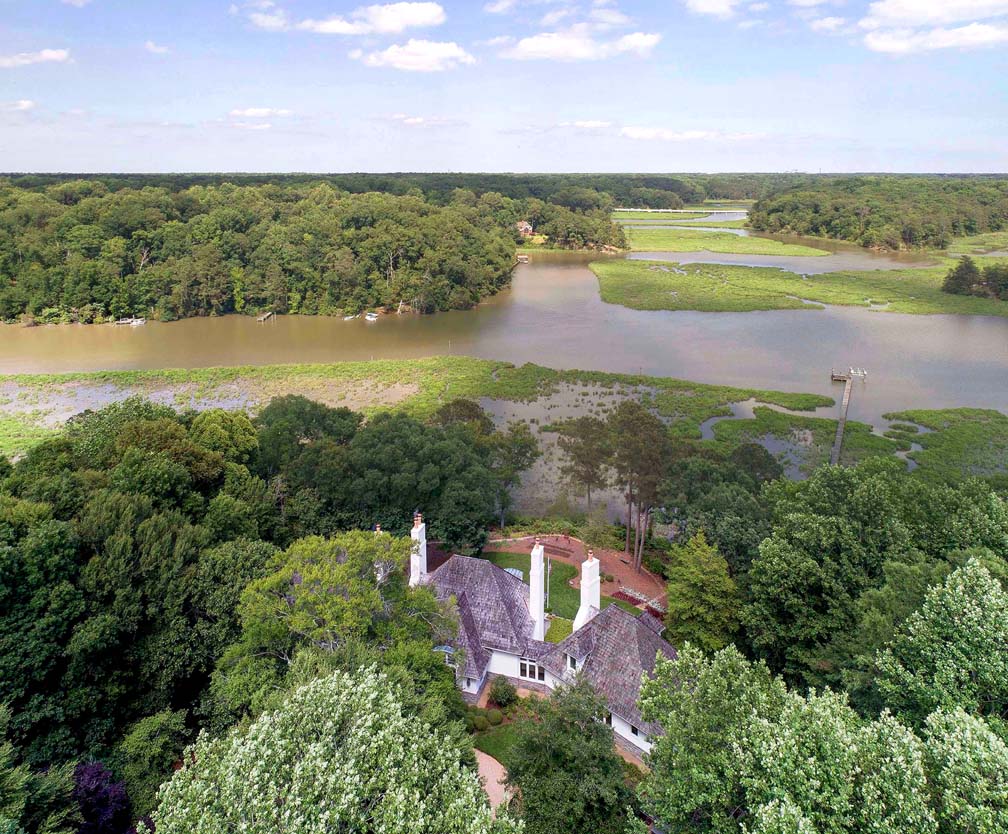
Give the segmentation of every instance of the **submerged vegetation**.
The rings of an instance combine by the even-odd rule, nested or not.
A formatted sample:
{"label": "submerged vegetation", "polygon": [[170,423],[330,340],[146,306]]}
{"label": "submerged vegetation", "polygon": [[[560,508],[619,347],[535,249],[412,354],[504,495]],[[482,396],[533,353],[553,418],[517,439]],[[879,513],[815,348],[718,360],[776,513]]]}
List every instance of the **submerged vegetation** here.
{"label": "submerged vegetation", "polygon": [[[801,275],[777,268],[710,264],[678,264],[664,261],[609,260],[592,263],[590,267],[599,279],[601,298],[607,302],[643,310],[697,310],[707,312],[739,312],[782,309],[821,309],[818,304],[857,306],[898,313],[1008,316],[1008,303],[979,295],[954,295],[942,290],[948,267],[933,267]],[[999,273],[1008,267],[997,266]]]}

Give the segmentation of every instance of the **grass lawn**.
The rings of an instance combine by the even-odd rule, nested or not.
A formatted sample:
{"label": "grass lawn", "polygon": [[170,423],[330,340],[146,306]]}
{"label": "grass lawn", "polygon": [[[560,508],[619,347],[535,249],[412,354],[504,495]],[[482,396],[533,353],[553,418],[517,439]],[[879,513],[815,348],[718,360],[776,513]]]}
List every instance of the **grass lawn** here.
{"label": "grass lawn", "polygon": [[[567,583],[577,574],[577,569],[571,565],[553,560],[549,584],[549,605],[547,609],[558,617],[573,621],[580,605],[580,590],[572,587]],[[514,568],[522,571],[523,581],[527,582],[531,558],[530,554],[502,552],[484,552],[482,556],[502,568]],[[628,603],[608,597],[601,596],[601,608],[615,603],[634,613],[640,613],[640,610]],[[564,626],[557,626],[557,635]]]}
{"label": "grass lawn", "polygon": [[489,755],[502,763],[517,740],[517,723],[499,725],[474,735],[473,742],[475,748]]}
{"label": "grass lawn", "polygon": [[745,237],[728,233],[704,232],[686,228],[629,228],[625,229],[630,249],[637,251],[666,251],[677,252],[708,251],[718,253],[776,255],[785,256],[827,256],[827,251],[799,245],[785,244],[775,240],[755,237]]}
{"label": "grass lawn", "polygon": [[668,225],[679,226],[686,228],[699,226],[713,228],[736,229],[742,229],[747,227],[747,220],[741,219],[739,220],[715,220],[689,221],[669,221]]}
{"label": "grass lawn", "polygon": [[677,264],[665,262],[614,260],[594,262],[590,266],[598,278],[603,301],[638,309],[696,310],[704,312],[738,312],[779,309],[820,309],[814,305],[803,304],[800,299],[843,306],[883,306],[886,312],[925,314],[951,313],[956,314],[1008,316],[1008,302],[945,293],[940,288],[949,267],[830,273],[806,276],[775,268],[706,264]]}
{"label": "grass lawn", "polygon": [[559,617],[553,617],[547,630],[544,641],[552,643],[560,643],[573,632],[573,620]]}

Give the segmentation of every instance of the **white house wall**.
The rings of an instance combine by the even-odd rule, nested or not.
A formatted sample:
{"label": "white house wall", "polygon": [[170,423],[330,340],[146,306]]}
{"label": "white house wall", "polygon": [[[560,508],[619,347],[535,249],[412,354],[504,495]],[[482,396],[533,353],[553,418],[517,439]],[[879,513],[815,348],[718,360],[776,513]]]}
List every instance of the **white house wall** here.
{"label": "white house wall", "polygon": [[631,724],[615,714],[612,714],[612,730],[618,735],[645,752],[650,752],[652,746],[643,730],[639,730],[639,735],[634,735],[631,728]]}

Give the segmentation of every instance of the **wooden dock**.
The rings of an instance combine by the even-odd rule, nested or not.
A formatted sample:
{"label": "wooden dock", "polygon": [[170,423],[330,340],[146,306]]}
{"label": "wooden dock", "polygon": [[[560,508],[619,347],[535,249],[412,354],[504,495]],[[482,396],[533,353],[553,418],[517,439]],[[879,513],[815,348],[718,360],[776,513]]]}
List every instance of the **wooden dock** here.
{"label": "wooden dock", "polygon": [[263,323],[268,321],[276,315],[273,311],[269,311],[257,317],[257,323]]}
{"label": "wooden dock", "polygon": [[843,382],[845,386],[840,409],[840,414],[833,446],[831,452],[830,465],[839,465],[852,390],[853,381],[855,377],[867,378],[867,370],[850,368],[848,372],[831,371],[831,382]]}

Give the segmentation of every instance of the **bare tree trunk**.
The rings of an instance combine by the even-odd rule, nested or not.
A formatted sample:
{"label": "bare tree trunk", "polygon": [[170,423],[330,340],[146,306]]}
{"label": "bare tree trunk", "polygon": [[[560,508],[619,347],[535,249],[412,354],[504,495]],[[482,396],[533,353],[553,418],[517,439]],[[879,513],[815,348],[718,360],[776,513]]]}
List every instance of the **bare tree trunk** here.
{"label": "bare tree trunk", "polygon": [[627,501],[626,526],[625,552],[628,556],[630,553],[630,540],[632,520],[632,494],[628,491],[626,495]]}
{"label": "bare tree trunk", "polygon": [[590,483],[587,487],[587,502],[588,514],[591,515],[591,487]]}
{"label": "bare tree trunk", "polygon": [[651,514],[651,509],[649,506],[643,513],[640,523],[639,540],[637,547],[635,548],[634,563],[635,571],[640,572],[642,565],[643,552],[646,541]]}
{"label": "bare tree trunk", "polygon": [[641,536],[641,508],[638,504],[636,508],[635,519],[635,529],[633,553],[633,562],[636,566],[637,553]]}

